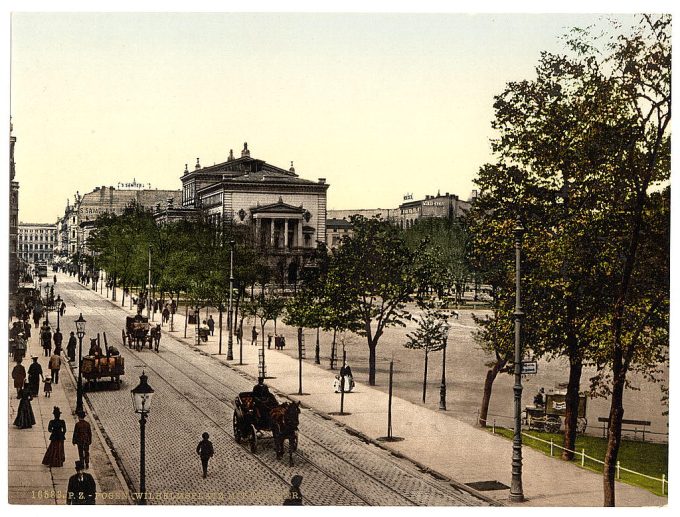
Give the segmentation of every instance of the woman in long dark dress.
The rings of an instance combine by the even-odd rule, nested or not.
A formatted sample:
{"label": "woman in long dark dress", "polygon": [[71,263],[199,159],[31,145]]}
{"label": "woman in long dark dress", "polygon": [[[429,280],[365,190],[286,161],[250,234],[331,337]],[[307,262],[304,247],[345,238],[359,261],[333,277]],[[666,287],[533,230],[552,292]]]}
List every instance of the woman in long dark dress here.
{"label": "woman in long dark dress", "polygon": [[32,398],[27,383],[20,391],[20,401],[16,417],[13,424],[21,429],[31,428],[36,423],[30,402]]}
{"label": "woman in long dark dress", "polygon": [[64,420],[60,419],[60,409],[55,406],[53,411],[54,419],[49,422],[48,431],[51,433],[50,438],[50,444],[46,452],[42,461],[42,464],[52,467],[62,467],[65,461],[64,444],[66,430],[66,426]]}

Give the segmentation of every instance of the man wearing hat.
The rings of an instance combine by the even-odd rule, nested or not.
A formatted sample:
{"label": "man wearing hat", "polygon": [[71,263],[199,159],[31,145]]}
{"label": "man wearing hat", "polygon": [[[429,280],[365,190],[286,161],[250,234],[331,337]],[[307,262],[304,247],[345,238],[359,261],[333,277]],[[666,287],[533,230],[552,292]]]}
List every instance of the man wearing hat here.
{"label": "man wearing hat", "polygon": [[41,365],[38,362],[38,357],[34,355],[32,357],[32,363],[29,367],[28,372],[28,381],[29,389],[31,396],[36,397],[38,396],[40,382],[43,378],[43,373]]}
{"label": "man wearing hat", "polygon": [[51,353],[52,345],[52,334],[50,326],[45,322],[41,328],[41,332],[40,337],[45,357],[50,357]]}
{"label": "man wearing hat", "polygon": [[199,455],[201,460],[203,472],[203,478],[207,478],[207,471],[209,459],[214,455],[214,449],[212,444],[209,440],[209,435],[206,431],[202,435],[202,439],[199,443],[196,449],[197,454]]}
{"label": "man wearing hat", "polygon": [[72,440],[72,443],[77,446],[80,461],[84,463],[86,469],[89,469],[89,447],[92,442],[92,433],[90,424],[85,419],[86,415],[84,411],[78,414],[78,422],[75,423]]}
{"label": "man wearing hat", "polygon": [[24,367],[21,363],[20,357],[16,362],[16,364],[12,371],[12,376],[17,393],[17,398],[21,398],[21,390],[24,386],[25,381],[26,377],[26,371]]}
{"label": "man wearing hat", "polygon": [[284,500],[284,505],[293,505],[302,506],[302,494],[300,488],[303,478],[301,475],[294,475],[291,480],[291,487],[289,490],[289,494],[288,498]]}
{"label": "man wearing hat", "polygon": [[76,473],[69,478],[66,503],[69,505],[92,505],[96,504],[96,484],[92,475],[83,471],[84,464],[79,460],[75,462]]}
{"label": "man wearing hat", "polygon": [[59,383],[59,374],[61,366],[61,358],[57,351],[55,350],[50,359],[48,363],[48,366],[51,372],[52,379],[55,385]]}
{"label": "man wearing hat", "polygon": [[76,338],[73,331],[71,331],[70,334],[69,340],[67,346],[67,356],[69,361],[71,362],[75,362],[75,353],[77,342]]}

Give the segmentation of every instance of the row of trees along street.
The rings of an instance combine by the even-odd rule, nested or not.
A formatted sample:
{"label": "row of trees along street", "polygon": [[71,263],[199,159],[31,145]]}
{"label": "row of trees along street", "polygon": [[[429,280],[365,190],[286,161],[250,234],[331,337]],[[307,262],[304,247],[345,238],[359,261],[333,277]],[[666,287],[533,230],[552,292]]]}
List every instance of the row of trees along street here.
{"label": "row of trees along street", "polygon": [[100,215],[88,245],[117,287],[146,285],[149,247],[152,255],[152,284],[159,294],[183,295],[194,306],[214,306],[220,310],[220,344],[222,315],[229,296],[230,241],[234,240],[235,322],[249,316],[259,316],[264,341],[264,325],[283,316],[286,324],[332,332],[334,351],[338,334],[347,331],[365,337],[369,352],[369,384],[375,385],[376,350],[385,328],[405,325],[413,316],[410,302],[415,301],[422,314],[405,346],[422,348],[426,355],[440,348],[446,316],[432,304],[452,295],[460,304],[466,283],[490,286],[492,317],[476,318],[479,330],[475,339],[492,356],[482,398],[480,423],[485,426],[493,383],[498,373],[510,371],[514,345],[514,228],[519,220],[524,228],[522,287],[525,317],[522,325],[525,354],[548,360],[564,357],[569,361],[564,448],[574,451],[579,393],[583,389],[582,368],[595,367],[598,373],[588,381],[590,394],[610,396],[609,439],[604,468],[604,504],[615,505],[614,478],[624,410],[623,398],[628,372],[640,372],[654,382],[668,359],[670,240],[670,16],[643,16],[632,29],[613,25],[604,36],[576,28],[565,37],[565,54],[541,53],[534,78],[510,83],[495,99],[493,126],[499,136],[492,144],[495,161],[481,167],[476,182],[479,194],[469,214],[458,220],[423,220],[406,231],[378,218],[351,217],[353,230],[332,253],[320,242],[290,297],[283,298],[284,276],[268,267],[267,250],[256,247],[249,229],[239,226],[216,228],[204,217],[157,226],[150,213],[132,205],[121,215]]}
{"label": "row of trees along street", "polygon": [[[671,73],[670,16],[643,16],[633,29],[612,26],[607,34],[598,35],[576,28],[565,38],[568,50],[564,56],[542,52],[534,79],[512,82],[494,99],[495,118],[493,126],[499,134],[492,146],[498,161],[482,166],[478,177],[479,197],[468,219],[473,265],[494,288],[494,317],[480,322],[480,340],[496,358],[486,379],[489,389],[495,375],[506,367],[512,355],[512,313],[514,309],[510,232],[518,219],[527,230],[523,248],[524,343],[537,358],[567,357],[569,362],[564,447],[574,451],[581,374],[584,365],[597,367],[598,374],[590,380],[590,391],[611,397],[608,444],[604,469],[604,505],[615,506],[614,478],[624,410],[623,397],[629,371],[639,371],[652,381],[668,359],[670,244],[670,163]],[[564,459],[572,459],[573,452],[564,451]]]}

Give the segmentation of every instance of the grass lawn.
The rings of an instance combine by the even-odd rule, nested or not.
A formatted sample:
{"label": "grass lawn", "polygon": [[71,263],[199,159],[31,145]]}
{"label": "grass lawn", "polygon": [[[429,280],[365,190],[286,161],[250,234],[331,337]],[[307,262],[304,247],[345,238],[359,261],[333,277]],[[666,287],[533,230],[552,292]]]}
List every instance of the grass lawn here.
{"label": "grass lawn", "polygon": [[[618,456],[620,466],[646,475],[661,479],[662,475],[668,472],[668,444],[622,440]],[[578,435],[576,443],[576,450],[580,452],[583,448],[587,456],[603,461],[607,445],[606,439],[599,437]],[[531,439],[528,435],[548,441],[552,440],[555,445],[562,445],[563,435],[536,431],[525,431],[522,437],[522,444],[550,455],[550,444]],[[657,495],[662,495],[661,482],[653,480],[621,470],[620,481],[644,488]],[[584,467],[597,472],[602,472],[603,465],[586,458]],[[511,440],[514,432],[510,429],[496,427],[496,433]],[[561,449],[554,447],[553,455],[558,459],[561,455]],[[581,455],[577,454],[573,462],[581,466]],[[666,485],[666,495],[668,490]]]}

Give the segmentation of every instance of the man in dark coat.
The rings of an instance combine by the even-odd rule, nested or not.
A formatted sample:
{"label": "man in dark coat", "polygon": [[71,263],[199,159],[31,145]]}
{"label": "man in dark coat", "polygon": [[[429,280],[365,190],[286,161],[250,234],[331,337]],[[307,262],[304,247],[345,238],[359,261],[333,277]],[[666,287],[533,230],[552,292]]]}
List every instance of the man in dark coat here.
{"label": "man in dark coat", "polygon": [[92,442],[92,433],[90,424],[85,419],[85,413],[81,411],[78,415],[79,420],[76,422],[73,433],[72,443],[77,446],[80,461],[84,463],[86,469],[89,468],[89,448]]}
{"label": "man in dark coat", "polygon": [[45,357],[50,357],[51,353],[52,345],[52,333],[50,328],[47,324],[43,324],[41,328],[41,332],[40,337]]}
{"label": "man in dark coat", "polygon": [[63,337],[62,333],[58,330],[54,332],[53,339],[55,346],[55,353],[57,354],[61,354],[62,345],[63,341]]}
{"label": "man in dark coat", "polygon": [[34,397],[38,396],[40,382],[43,378],[43,373],[41,365],[38,362],[38,356],[32,356],[33,363],[29,366],[28,373],[28,378],[29,390],[30,394]]}
{"label": "man in dark coat", "polygon": [[96,504],[96,485],[94,479],[90,474],[83,472],[84,463],[79,460],[75,462],[76,468],[76,474],[70,477],[68,484],[66,504],[71,505],[92,505]]}
{"label": "man in dark coat", "polygon": [[207,325],[211,336],[215,335],[214,334],[215,322],[212,316],[213,315],[210,315],[207,321]]}
{"label": "man in dark coat", "polygon": [[77,341],[73,331],[70,334],[69,340],[67,346],[67,354],[69,361],[74,362],[75,362],[75,350],[77,345]]}
{"label": "man in dark coat", "polygon": [[17,393],[17,398],[21,398],[21,390],[23,389],[26,377],[26,371],[24,367],[21,363],[21,359],[16,361],[16,364],[12,371],[12,376]]}
{"label": "man in dark coat", "polygon": [[200,457],[202,465],[203,473],[203,478],[207,478],[207,471],[209,459],[214,455],[214,449],[212,444],[209,440],[209,435],[206,431],[202,435],[202,439],[197,446],[196,451]]}

